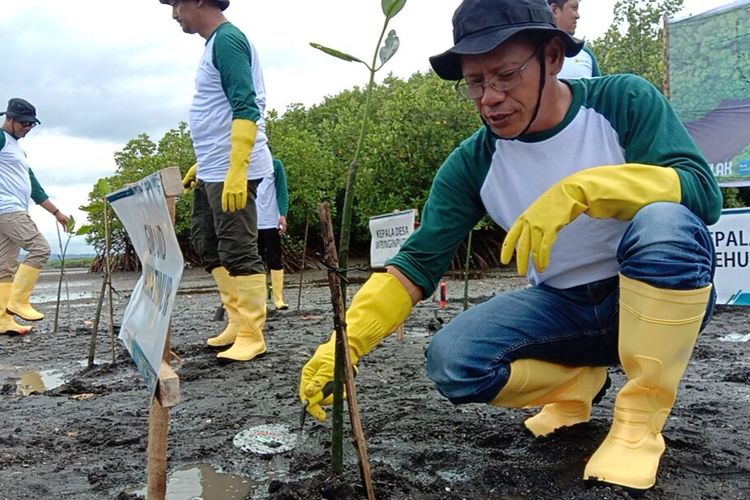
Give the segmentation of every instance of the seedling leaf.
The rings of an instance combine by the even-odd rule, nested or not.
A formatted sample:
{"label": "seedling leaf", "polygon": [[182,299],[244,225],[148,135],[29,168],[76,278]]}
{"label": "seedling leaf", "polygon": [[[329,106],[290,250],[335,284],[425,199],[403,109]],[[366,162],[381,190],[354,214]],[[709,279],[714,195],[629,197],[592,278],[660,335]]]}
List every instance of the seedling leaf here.
{"label": "seedling leaf", "polygon": [[340,51],[312,42],[309,43],[312,47],[322,51],[323,52],[334,57],[341,59],[348,62],[356,62],[365,63],[359,59],[355,57]]}

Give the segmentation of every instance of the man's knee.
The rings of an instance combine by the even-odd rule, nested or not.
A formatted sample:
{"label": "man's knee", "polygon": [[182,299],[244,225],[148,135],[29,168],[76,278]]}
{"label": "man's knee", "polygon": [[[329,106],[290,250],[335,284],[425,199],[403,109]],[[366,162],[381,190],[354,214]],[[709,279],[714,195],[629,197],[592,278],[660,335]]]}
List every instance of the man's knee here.
{"label": "man's knee", "polygon": [[40,233],[28,246],[26,249],[28,253],[23,261],[31,267],[40,268],[48,261],[51,255],[51,247],[45,238]]}
{"label": "man's knee", "polygon": [[634,217],[624,235],[618,249],[618,259],[621,265],[621,272],[631,278],[640,280],[660,288],[683,289],[690,289],[704,286],[712,280],[715,263],[715,252],[709,231],[703,222],[685,206],[674,203],[664,203],[660,202],[645,206]]}
{"label": "man's knee", "polygon": [[472,364],[471,356],[457,338],[448,334],[445,330],[441,330],[432,340],[426,352],[426,364],[428,377],[434,382],[439,392],[455,404],[460,404],[476,402],[483,403],[491,400],[498,390],[497,378],[488,367],[476,366]]}

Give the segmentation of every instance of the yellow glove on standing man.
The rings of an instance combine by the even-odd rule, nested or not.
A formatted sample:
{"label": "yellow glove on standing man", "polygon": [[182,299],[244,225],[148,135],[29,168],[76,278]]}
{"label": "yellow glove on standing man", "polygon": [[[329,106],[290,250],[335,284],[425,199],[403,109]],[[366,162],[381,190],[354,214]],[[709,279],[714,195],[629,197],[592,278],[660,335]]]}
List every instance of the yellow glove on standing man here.
{"label": "yellow glove on standing man", "polygon": [[196,180],[197,172],[197,162],[190,167],[181,181],[185,192],[192,190],[195,187],[197,179]]}
{"label": "yellow glove on standing man", "polygon": [[231,130],[231,141],[230,164],[224,182],[222,197],[222,211],[227,212],[232,212],[243,209],[247,204],[247,169],[256,139],[258,127],[254,122],[246,119],[233,119]]}
{"label": "yellow glove on standing man", "polygon": [[[398,278],[389,273],[374,273],[354,297],[346,315],[348,342],[352,364],[355,365],[361,357],[369,352],[384,338],[393,332],[404,322],[411,312],[413,303],[412,298]],[[325,420],[327,412],[320,406],[332,404],[332,395],[320,401],[320,392],[327,382],[333,380],[335,349],[335,332],[328,342],[319,346],[312,358],[305,365],[302,371],[299,392],[300,399],[304,402],[309,401],[307,412],[319,421]]]}

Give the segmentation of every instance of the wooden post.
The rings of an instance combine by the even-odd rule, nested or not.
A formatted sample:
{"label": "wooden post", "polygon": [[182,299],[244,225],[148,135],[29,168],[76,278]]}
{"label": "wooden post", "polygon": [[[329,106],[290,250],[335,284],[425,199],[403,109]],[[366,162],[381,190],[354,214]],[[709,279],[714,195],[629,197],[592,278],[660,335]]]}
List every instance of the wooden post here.
{"label": "wooden post", "polygon": [[[166,337],[163,353],[163,358],[159,372],[159,379],[155,396],[152,400],[149,415],[148,466],[148,475],[147,496],[148,500],[162,500],[166,498],[167,475],[167,451],[169,420],[169,409],[180,402],[179,378],[169,365],[171,348],[171,325]],[[175,221],[176,199],[182,192],[182,184],[178,167],[169,167],[160,172],[168,209],[173,225]]]}
{"label": "wooden post", "polygon": [[[361,478],[369,500],[375,500],[375,495],[367,453],[367,447],[361,423],[360,414],[354,380],[354,373],[348,346],[345,318],[345,309],[339,274],[331,270],[338,269],[338,259],[329,207],[328,203],[322,203],[319,208],[319,213],[325,250],[324,261],[329,270],[328,277],[332,303],[334,311],[334,319],[336,339],[336,358],[343,357],[344,365],[344,380],[352,430],[352,440],[358,455]],[[334,388],[334,399],[336,393]]]}

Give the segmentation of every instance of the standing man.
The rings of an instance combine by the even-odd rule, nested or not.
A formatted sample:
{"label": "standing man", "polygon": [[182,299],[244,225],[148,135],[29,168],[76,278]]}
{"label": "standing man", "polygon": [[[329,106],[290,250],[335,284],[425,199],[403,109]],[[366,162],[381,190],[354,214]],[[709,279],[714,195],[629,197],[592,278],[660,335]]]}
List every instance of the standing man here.
{"label": "standing man", "polygon": [[256,202],[258,217],[259,251],[267,267],[270,271],[274,305],[277,310],[289,309],[283,298],[284,275],[283,262],[283,252],[280,238],[285,235],[287,229],[288,195],[287,178],[283,163],[278,158],[274,158],[273,163],[274,168],[273,175],[264,178],[258,187],[258,194]]}
{"label": "standing man", "polygon": [[[50,201],[29,166],[25,152],[20,148],[18,141],[29,133],[41,121],[37,120],[35,107],[23,99],[13,98],[8,101],[7,110],[1,113],[5,118],[0,137],[0,333],[26,334],[32,328],[17,324],[12,315],[16,315],[27,321],[42,320],[45,316],[30,305],[30,297],[39,277],[41,269],[49,258],[51,252],[49,244],[29,215],[28,208],[30,199],[45,208],[67,232],[68,218]],[[18,262],[21,248],[28,252],[20,266]]]}
{"label": "standing man", "polygon": [[[567,79],[586,78],[601,76],[601,72],[594,54],[587,45],[584,44],[582,50],[574,56],[566,57],[563,68],[558,77]],[[577,25],[577,21],[580,17],[579,12],[579,0],[547,0],[550,7],[554,15],[557,26],[571,36],[575,34]]]}
{"label": "standing man", "polygon": [[228,326],[221,334],[208,340],[208,344],[215,347],[232,346],[216,356],[222,361],[248,361],[267,351],[263,334],[266,315],[266,276],[263,262],[258,253],[257,217],[255,199],[258,182],[273,173],[272,157],[268,148],[263,115],[266,101],[262,70],[256,50],[243,33],[225,18],[223,12],[229,5],[229,0],[159,0],[172,7],[172,16],[187,34],[199,34],[206,41],[196,78],[196,88],[190,112],[189,124],[197,162],[187,173],[183,181],[184,186],[195,184],[191,230],[193,243],[206,268],[215,277],[228,317]]}
{"label": "standing man", "polygon": [[[373,274],[354,297],[346,316],[351,358],[355,364],[407,319],[414,304],[431,295],[461,244],[478,221],[487,214],[507,232],[500,258],[506,265],[515,253],[518,273],[527,276],[532,287],[503,293],[460,314],[433,337],[426,354],[427,372],[441,394],[455,404],[481,403],[514,408],[541,406],[541,411],[523,423],[536,437],[548,436],[560,428],[586,422],[608,385],[607,366],[621,365],[628,380],[617,395],[611,431],[586,464],[583,479],[643,490],[653,487],[665,444],[662,433],[699,333],[711,316],[715,299],[712,286],[716,255],[707,226],[718,220],[723,200],[711,169],[664,96],[649,83],[635,75],[615,75],[591,79],[557,80],[565,58],[576,55],[583,45],[558,27],[545,0],[463,0],[453,16],[453,47],[429,60],[438,77],[456,82],[458,94],[473,101],[485,125],[455,149],[438,170],[422,214],[421,225],[387,264],[387,272]],[[334,338],[319,347],[303,369],[298,393],[312,415],[323,420],[326,412],[316,402],[333,374]]]}

